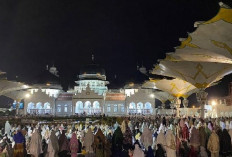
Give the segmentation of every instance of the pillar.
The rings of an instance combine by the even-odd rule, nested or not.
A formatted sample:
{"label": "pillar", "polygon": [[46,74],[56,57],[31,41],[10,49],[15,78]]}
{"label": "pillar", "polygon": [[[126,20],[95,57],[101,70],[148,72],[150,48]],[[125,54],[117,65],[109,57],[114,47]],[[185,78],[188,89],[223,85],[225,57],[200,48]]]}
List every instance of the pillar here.
{"label": "pillar", "polygon": [[196,96],[198,103],[199,101],[200,107],[200,116],[201,118],[205,118],[204,112],[205,114],[204,110],[206,109],[204,109],[207,99],[207,97],[208,93],[203,90],[205,89],[201,89],[197,94],[196,92]]}
{"label": "pillar", "polygon": [[184,98],[183,102],[184,110],[185,114],[188,116],[187,108],[188,106],[188,102],[190,102],[186,99],[188,98]]}

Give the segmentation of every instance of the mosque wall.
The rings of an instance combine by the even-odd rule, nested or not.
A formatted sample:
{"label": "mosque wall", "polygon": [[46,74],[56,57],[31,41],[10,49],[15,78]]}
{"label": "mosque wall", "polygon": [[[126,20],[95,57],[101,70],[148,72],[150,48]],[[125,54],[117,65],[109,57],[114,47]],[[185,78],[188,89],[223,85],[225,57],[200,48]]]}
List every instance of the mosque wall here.
{"label": "mosque wall", "polygon": [[105,101],[104,110],[105,115],[111,116],[115,116],[126,115],[127,113],[127,111],[125,105],[125,101]]}
{"label": "mosque wall", "polygon": [[55,111],[55,115],[58,116],[68,116],[72,115],[72,101],[69,100],[67,101],[56,100]]}
{"label": "mosque wall", "polygon": [[38,92],[35,92],[29,97],[25,99],[24,100],[25,104],[24,109],[24,114],[54,114],[55,106],[55,98],[48,95],[40,90],[36,91]]}

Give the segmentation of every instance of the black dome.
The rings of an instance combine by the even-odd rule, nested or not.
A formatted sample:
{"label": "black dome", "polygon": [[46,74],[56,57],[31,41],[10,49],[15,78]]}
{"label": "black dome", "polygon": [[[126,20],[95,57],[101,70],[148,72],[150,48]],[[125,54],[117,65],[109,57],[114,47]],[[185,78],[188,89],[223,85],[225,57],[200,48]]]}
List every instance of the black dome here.
{"label": "black dome", "polygon": [[90,64],[88,65],[87,65],[81,68],[80,73],[80,75],[87,74],[96,74],[105,75],[105,70],[102,68],[97,64]]}
{"label": "black dome", "polygon": [[44,70],[43,72],[36,76],[36,77],[33,82],[33,83],[40,84],[55,84],[59,85],[60,84],[60,80],[59,77],[56,76],[48,71],[49,70]]}

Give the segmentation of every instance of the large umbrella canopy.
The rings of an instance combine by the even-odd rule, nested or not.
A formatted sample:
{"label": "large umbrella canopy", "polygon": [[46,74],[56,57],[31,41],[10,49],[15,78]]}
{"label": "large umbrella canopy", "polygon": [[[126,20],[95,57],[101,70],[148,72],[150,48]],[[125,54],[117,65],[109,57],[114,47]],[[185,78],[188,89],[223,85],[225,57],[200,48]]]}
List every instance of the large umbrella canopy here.
{"label": "large umbrella canopy", "polygon": [[172,95],[166,92],[162,91],[157,91],[153,94],[155,94],[155,98],[159,100],[163,103],[164,103],[169,100],[170,101],[172,101],[174,98]]}
{"label": "large umbrella canopy", "polygon": [[16,90],[14,91],[8,92],[4,94],[3,95],[14,100],[21,100],[27,97],[27,93],[28,94],[31,92],[27,90]]}
{"label": "large umbrella canopy", "polygon": [[204,89],[208,87],[213,83],[219,80],[224,77],[224,76],[229,74],[232,73],[232,65],[230,64],[217,63],[209,62],[187,62],[189,61],[174,62],[165,60],[161,60],[159,64],[160,65],[155,66],[155,67],[152,71],[153,74],[168,76],[181,79],[190,83],[196,87],[197,88],[199,88]]}
{"label": "large umbrella canopy", "polygon": [[[193,57],[196,58],[196,54],[204,58],[199,58],[200,60],[221,62],[222,63],[230,63],[231,65],[232,55],[232,34],[231,36],[232,28],[232,9],[228,8],[220,8],[220,9],[217,15],[211,19],[205,22],[201,23],[197,25],[198,28],[192,33],[190,33],[187,39],[182,41],[180,46],[177,48],[185,48],[189,47],[188,49],[178,50],[176,55],[184,54],[183,53],[183,51],[187,53],[188,57],[183,57],[188,60],[191,59],[188,55],[193,54]],[[174,57],[175,58],[172,54],[170,55]],[[205,54],[205,56],[203,55],[201,54]],[[215,56],[215,60],[213,59]]]}
{"label": "large umbrella canopy", "polygon": [[176,49],[175,53],[166,53],[166,59],[170,61],[186,61],[203,62],[212,62],[225,63],[232,64],[232,55],[231,58],[229,58],[224,55],[220,54],[217,53],[206,49],[198,48],[188,47],[187,47],[180,49]]}
{"label": "large umbrella canopy", "polygon": [[23,83],[11,81],[5,80],[0,80],[0,95],[3,95],[7,96],[7,93],[10,93],[14,91],[18,91],[25,90],[31,88],[30,86],[26,85]]}
{"label": "large umbrella canopy", "polygon": [[165,79],[159,80],[151,80],[147,82],[150,84],[154,83],[153,84],[151,87],[158,89],[159,89],[168,93],[175,97],[188,97],[190,93],[187,92],[193,91],[193,90],[197,88],[191,84],[190,83],[180,79],[176,78],[176,79],[169,80]]}

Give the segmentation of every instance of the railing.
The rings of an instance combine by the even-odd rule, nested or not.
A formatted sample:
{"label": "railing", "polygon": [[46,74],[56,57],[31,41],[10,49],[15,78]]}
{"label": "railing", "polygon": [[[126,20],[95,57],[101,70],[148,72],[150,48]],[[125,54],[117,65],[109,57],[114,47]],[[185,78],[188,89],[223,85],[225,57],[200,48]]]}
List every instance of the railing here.
{"label": "railing", "polygon": [[43,115],[44,114],[52,114],[52,109],[30,109],[29,112],[31,114],[37,114],[38,115],[39,114]]}
{"label": "railing", "polygon": [[83,114],[84,113],[88,115],[101,114],[101,109],[79,109],[77,113],[76,111],[75,114]]}
{"label": "railing", "polygon": [[128,112],[130,114],[151,114],[151,109],[129,109]]}

